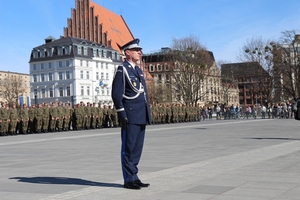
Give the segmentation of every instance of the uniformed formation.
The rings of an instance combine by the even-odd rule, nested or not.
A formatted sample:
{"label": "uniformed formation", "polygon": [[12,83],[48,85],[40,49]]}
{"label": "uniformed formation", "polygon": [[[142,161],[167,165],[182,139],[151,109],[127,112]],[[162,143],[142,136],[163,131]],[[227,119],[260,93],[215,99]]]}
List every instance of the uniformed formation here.
{"label": "uniformed formation", "polygon": [[[103,105],[100,103],[87,103],[86,106],[82,101],[71,108],[67,102],[64,106],[62,103],[52,103],[49,105],[48,103],[33,105],[29,109],[25,103],[21,108],[17,108],[16,104],[8,105],[1,101],[0,116],[0,136],[23,134],[40,133],[55,132],[75,130],[84,130],[119,127],[116,109],[110,105]],[[218,107],[214,108],[189,105],[187,106],[183,104],[161,104],[155,103],[150,105],[151,110],[152,124],[178,123],[198,121],[212,118],[212,113],[216,113],[218,120],[218,115],[222,116],[226,119],[236,119],[239,113],[243,113],[241,116],[246,119],[247,115],[247,110],[243,112],[241,108],[239,112],[232,112],[234,106],[228,107]],[[264,106],[260,107],[256,110],[253,106],[249,116],[256,112],[254,119],[258,114],[263,118],[294,118],[294,113],[293,104],[286,104],[288,109],[281,109],[280,110],[276,103],[275,106],[265,108]],[[286,110],[285,114],[279,114]],[[227,111],[231,111],[228,115]]]}
{"label": "uniformed formation", "polygon": [[22,134],[43,133],[76,130],[84,130],[106,128],[119,127],[118,123],[116,110],[110,106],[93,103],[88,103],[86,105],[82,102],[73,106],[73,108],[70,107],[69,103],[62,104],[53,102],[50,106],[48,103],[33,105],[28,109],[26,103],[20,108],[16,108],[16,104],[8,105],[3,102],[2,101],[0,111],[0,135],[2,136]]}
{"label": "uniformed formation", "polygon": [[175,123],[189,122],[198,121],[200,120],[201,112],[202,111],[201,107],[192,105],[192,104],[188,105],[180,104],[163,104],[153,103],[155,104],[150,104],[152,121],[153,124]]}

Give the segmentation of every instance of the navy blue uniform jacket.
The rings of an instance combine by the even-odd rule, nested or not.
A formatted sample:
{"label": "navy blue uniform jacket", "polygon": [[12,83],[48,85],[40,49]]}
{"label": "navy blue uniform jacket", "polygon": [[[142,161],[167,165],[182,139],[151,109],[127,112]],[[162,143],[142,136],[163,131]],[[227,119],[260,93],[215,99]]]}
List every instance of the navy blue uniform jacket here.
{"label": "navy blue uniform jacket", "polygon": [[[151,124],[151,120],[149,103],[148,94],[144,77],[142,70],[138,67],[132,67],[126,60],[121,67],[120,65],[116,70],[112,85],[112,98],[117,111],[119,117],[123,118],[127,117],[128,123],[135,124],[147,124],[147,123]],[[136,92],[142,88],[143,87],[144,92],[140,93]],[[128,76],[126,75],[126,70],[127,72]]]}

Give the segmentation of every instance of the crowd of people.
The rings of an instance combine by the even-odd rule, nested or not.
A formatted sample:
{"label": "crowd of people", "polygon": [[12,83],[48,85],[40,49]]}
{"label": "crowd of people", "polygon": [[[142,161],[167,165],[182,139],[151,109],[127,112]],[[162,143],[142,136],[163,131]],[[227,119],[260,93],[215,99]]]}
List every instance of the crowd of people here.
{"label": "crowd of people", "polygon": [[[0,136],[24,134],[41,133],[95,129],[119,127],[119,124],[116,109],[112,106],[93,103],[87,103],[86,105],[82,102],[70,107],[69,103],[62,104],[61,102],[48,104],[49,103],[38,104],[37,106],[32,105],[29,109],[26,104],[17,109],[16,104],[8,105],[1,101],[0,116]],[[294,118],[294,113],[296,108],[294,103],[277,103],[266,106],[252,105],[240,106],[236,105],[226,106],[221,105],[209,106],[194,106],[194,105],[154,103],[150,105],[151,110],[152,124],[164,124],[190,122],[209,120],[215,119],[219,120],[240,119],[254,119],[258,118],[267,119],[285,119]]]}

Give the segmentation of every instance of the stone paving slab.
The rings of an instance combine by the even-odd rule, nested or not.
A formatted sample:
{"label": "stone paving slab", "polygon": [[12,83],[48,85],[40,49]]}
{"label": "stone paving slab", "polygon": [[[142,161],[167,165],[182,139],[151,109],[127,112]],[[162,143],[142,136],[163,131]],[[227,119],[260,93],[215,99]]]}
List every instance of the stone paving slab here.
{"label": "stone paving slab", "polygon": [[0,138],[0,186],[0,200],[27,200],[41,199],[45,200],[70,199],[78,200],[95,199],[152,199],[171,200],[182,199],[194,199],[263,200],[272,199],[277,200],[292,199],[299,199],[300,193],[300,128],[300,123],[292,119],[258,120],[218,120],[175,124],[155,125],[147,127],[144,151],[139,167],[139,177],[144,182],[149,182],[152,186],[136,191],[124,189],[120,165],[120,130],[116,128],[108,129],[14,136]]}

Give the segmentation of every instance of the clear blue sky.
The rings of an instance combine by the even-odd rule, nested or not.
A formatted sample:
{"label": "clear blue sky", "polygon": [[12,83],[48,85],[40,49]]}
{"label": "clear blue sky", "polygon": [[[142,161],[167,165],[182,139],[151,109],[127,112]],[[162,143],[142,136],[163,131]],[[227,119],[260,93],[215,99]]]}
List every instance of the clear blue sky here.
{"label": "clear blue sky", "polygon": [[[277,40],[280,36],[281,32],[287,30],[300,30],[300,0],[180,0],[127,0],[93,0],[94,2],[114,12],[123,16],[133,35],[141,40],[140,44],[143,48],[144,53],[148,53],[171,45],[173,37],[178,39],[192,35],[198,37],[200,42],[209,50],[213,52],[215,57],[216,61],[221,60],[236,62],[236,57],[244,43],[249,39],[259,37]],[[2,0],[0,8],[0,41],[1,45],[0,58],[0,70],[24,73],[29,73],[29,59],[32,48],[43,44],[46,37],[51,36],[58,38],[63,34],[63,28],[67,26],[67,18],[71,18],[71,8],[75,8],[75,0]]]}

